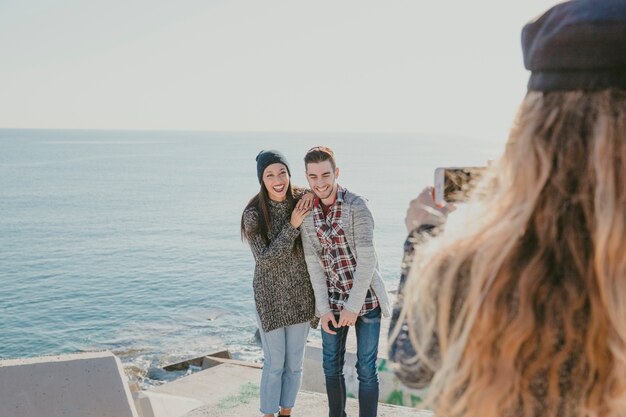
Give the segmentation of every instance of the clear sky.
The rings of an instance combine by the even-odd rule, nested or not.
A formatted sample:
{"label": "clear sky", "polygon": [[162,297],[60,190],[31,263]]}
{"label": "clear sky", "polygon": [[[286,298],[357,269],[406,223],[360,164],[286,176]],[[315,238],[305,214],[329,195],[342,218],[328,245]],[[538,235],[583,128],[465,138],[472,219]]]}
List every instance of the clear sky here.
{"label": "clear sky", "polygon": [[355,0],[0,0],[0,126],[29,128],[152,129],[231,131],[338,131],[409,132],[496,138],[505,135],[524,92],[528,74],[521,63],[520,32],[522,25],[554,4],[555,0],[479,0],[473,1]]}

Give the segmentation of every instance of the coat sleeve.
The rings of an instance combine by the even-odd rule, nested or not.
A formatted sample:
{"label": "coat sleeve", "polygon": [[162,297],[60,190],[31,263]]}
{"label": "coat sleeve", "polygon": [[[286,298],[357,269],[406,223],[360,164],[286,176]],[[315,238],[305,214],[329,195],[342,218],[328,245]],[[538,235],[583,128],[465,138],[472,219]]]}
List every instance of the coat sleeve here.
{"label": "coat sleeve", "polygon": [[357,265],[353,275],[353,284],[348,299],[345,304],[345,308],[355,313],[359,313],[364,303],[367,292],[371,285],[375,270],[377,266],[377,260],[375,251],[373,238],[374,226],[374,219],[364,199],[360,198],[352,202],[352,213],[353,229],[355,244],[355,252],[357,259]]}
{"label": "coat sleeve", "polygon": [[321,262],[314,248],[311,240],[315,235],[312,236],[307,230],[304,223],[301,227],[303,231],[302,236],[302,241],[306,263],[315,296],[316,314],[319,318],[331,311],[328,298],[328,291],[326,275],[321,265]]}
{"label": "coat sleeve", "polygon": [[[411,232],[404,244],[404,254],[401,267],[401,273],[396,302],[394,306],[389,329],[389,349],[388,356],[393,365],[393,369],[397,376],[404,384],[413,388],[422,388],[428,385],[434,376],[434,371],[420,361],[409,337],[409,328],[406,322],[398,323],[399,317],[403,307],[404,297],[404,288],[408,274],[418,247],[427,237],[435,232],[435,227],[430,225],[423,225]],[[429,356],[439,358],[439,349],[436,336],[433,340],[435,344],[429,349]],[[397,325],[401,326],[396,338],[391,338],[396,330]]]}
{"label": "coat sleeve", "polygon": [[[278,236],[268,243],[265,242],[260,235],[256,234],[248,241],[256,262],[264,262],[270,260],[274,262],[281,259],[287,261],[292,254],[292,251],[295,240],[300,233],[300,231],[287,222],[278,235]],[[258,213],[254,210],[250,209],[245,211],[243,215],[244,225],[246,232],[255,229],[258,221]]]}

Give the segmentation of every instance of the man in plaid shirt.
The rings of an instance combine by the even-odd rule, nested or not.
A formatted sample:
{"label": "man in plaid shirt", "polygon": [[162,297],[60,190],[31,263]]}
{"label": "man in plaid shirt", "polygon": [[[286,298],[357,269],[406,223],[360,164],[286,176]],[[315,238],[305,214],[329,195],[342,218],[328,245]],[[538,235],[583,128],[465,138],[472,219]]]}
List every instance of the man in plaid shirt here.
{"label": "man in plaid shirt", "polygon": [[329,406],[329,417],[345,417],[346,390],[343,372],[346,339],[350,326],[355,326],[357,341],[357,371],[359,383],[359,404],[361,417],[376,417],[379,389],[376,361],[378,354],[381,315],[389,316],[389,303],[386,290],[380,274],[373,242],[374,221],[364,199],[340,186],[337,182],[339,170],[336,166],[333,150],[326,147],[314,147],[305,156],[306,173],[309,184],[316,197],[311,215],[305,218],[301,228],[302,239],[305,257],[316,299],[316,309],[322,324],[323,363]]}

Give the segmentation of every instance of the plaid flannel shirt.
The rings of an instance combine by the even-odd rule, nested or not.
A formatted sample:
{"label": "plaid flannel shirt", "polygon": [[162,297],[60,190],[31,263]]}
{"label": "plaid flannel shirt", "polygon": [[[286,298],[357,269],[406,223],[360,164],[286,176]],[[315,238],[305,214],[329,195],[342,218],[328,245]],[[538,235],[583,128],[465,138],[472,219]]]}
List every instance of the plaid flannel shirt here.
{"label": "plaid flannel shirt", "polygon": [[[316,197],[312,213],[317,236],[322,247],[322,265],[326,275],[330,307],[334,313],[340,313],[348,297],[353,284],[353,276],[357,263],[350,249],[340,221],[342,210],[344,188],[339,187],[336,201],[330,208],[325,218],[320,199]],[[364,315],[379,306],[378,300],[369,289],[358,316]]]}

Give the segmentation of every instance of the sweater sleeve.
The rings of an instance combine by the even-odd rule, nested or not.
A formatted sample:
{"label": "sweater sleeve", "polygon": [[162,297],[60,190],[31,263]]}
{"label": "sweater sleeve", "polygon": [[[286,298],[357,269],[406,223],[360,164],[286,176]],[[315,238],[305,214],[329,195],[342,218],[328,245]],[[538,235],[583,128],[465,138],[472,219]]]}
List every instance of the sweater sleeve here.
{"label": "sweater sleeve", "polygon": [[321,265],[320,260],[313,247],[311,240],[311,234],[307,232],[306,227],[303,223],[302,227],[304,231],[302,234],[302,241],[305,258],[312,286],[315,294],[316,314],[319,318],[331,311],[328,296],[328,289],[326,279],[326,275]]}
{"label": "sweater sleeve", "polygon": [[377,260],[373,241],[374,221],[373,217],[364,199],[360,198],[353,203],[352,220],[353,218],[353,230],[356,248],[357,265],[353,275],[353,283],[349,297],[345,304],[345,308],[355,313],[359,313],[367,296],[367,292],[371,285],[374,274],[377,264]]}
{"label": "sweater sleeve", "polygon": [[[437,230],[431,225],[423,225],[411,232],[405,242],[404,247],[404,254],[401,267],[401,272],[396,303],[393,310],[389,330],[389,348],[388,357],[394,364],[394,371],[400,380],[406,385],[415,388],[422,388],[428,385],[434,375],[434,371],[421,362],[417,356],[409,336],[409,327],[407,323],[397,323],[403,307],[405,283],[416,252],[416,248],[429,236]],[[429,350],[429,356],[435,358],[439,357],[439,348],[436,342],[437,338],[433,338],[435,344]],[[399,324],[401,326],[396,338],[391,338]]]}
{"label": "sweater sleeve", "polygon": [[[277,260],[286,260],[291,256],[294,243],[295,240],[300,233],[300,231],[287,222],[277,236],[268,243],[264,242],[263,238],[257,234],[253,235],[249,241],[249,244],[256,262],[262,262],[270,260],[274,262]],[[244,212],[243,217],[245,230],[248,232],[256,228],[258,221],[258,214],[255,210],[249,209]]]}

